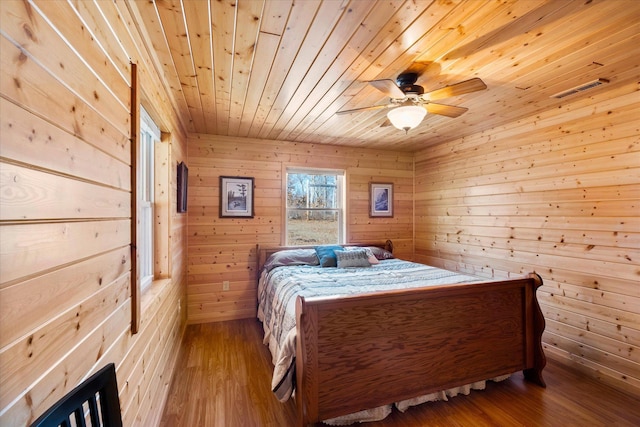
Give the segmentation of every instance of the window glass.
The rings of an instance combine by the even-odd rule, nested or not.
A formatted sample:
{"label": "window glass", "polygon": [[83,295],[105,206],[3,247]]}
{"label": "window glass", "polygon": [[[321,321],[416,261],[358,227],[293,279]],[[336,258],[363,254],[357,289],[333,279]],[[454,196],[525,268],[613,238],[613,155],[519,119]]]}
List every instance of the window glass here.
{"label": "window glass", "polygon": [[295,245],[337,244],[343,242],[344,228],[343,199],[344,172],[339,171],[296,170],[287,171],[286,214],[286,245]]}
{"label": "window glass", "polygon": [[141,291],[152,283],[154,276],[153,264],[154,260],[154,231],[153,227],[154,209],[154,152],[155,145],[160,139],[160,130],[145,110],[141,106],[140,140],[139,149],[138,190],[138,231],[139,235],[138,252],[140,262],[139,269]]}

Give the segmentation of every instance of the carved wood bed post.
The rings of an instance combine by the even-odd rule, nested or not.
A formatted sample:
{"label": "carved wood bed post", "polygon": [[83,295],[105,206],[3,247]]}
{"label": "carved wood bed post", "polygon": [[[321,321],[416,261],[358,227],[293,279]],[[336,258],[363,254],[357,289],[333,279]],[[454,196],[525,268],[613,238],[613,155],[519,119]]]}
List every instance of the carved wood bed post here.
{"label": "carved wood bed post", "polygon": [[[296,301],[296,309],[297,317],[296,321],[298,325],[305,325],[306,329],[304,334],[300,334],[295,338],[299,341],[296,346],[296,386],[295,399],[298,412],[298,426],[307,426],[310,419],[317,419],[318,415],[317,411],[318,405],[317,384],[312,383],[318,378],[315,376],[309,376],[307,371],[305,371],[305,366],[309,367],[311,371],[315,374],[317,373],[317,348],[313,347],[317,340],[317,309],[305,307],[305,302],[303,297],[298,297]],[[308,341],[304,341],[307,336],[312,338]]]}
{"label": "carved wood bed post", "polygon": [[523,370],[524,378],[545,388],[546,384],[542,376],[542,371],[546,364],[546,358],[541,343],[541,339],[545,326],[545,322],[544,317],[537,300],[537,290],[543,283],[541,276],[536,273],[530,273],[529,277],[534,280],[534,286],[531,297],[533,302],[528,306],[533,307],[534,312],[532,313],[533,321],[533,368]]}

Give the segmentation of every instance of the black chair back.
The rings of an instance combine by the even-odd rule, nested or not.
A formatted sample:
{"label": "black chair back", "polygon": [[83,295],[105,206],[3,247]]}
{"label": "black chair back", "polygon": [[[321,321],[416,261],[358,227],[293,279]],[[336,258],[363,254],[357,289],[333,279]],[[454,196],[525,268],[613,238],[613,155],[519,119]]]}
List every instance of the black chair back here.
{"label": "black chair back", "polygon": [[73,426],[84,427],[90,426],[95,427],[101,426],[108,427],[122,427],[122,423],[116,376],[115,365],[110,363],[72,390],[31,424],[31,427],[69,427]]}

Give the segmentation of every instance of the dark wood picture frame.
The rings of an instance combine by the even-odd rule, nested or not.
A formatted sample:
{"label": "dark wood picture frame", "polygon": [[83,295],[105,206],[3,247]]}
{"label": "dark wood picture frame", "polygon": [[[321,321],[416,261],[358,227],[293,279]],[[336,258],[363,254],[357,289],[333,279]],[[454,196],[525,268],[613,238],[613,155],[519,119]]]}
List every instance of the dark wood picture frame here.
{"label": "dark wood picture frame", "polygon": [[393,217],[393,183],[381,183],[369,182],[369,217]]}
{"label": "dark wood picture frame", "polygon": [[182,213],[187,212],[187,204],[188,182],[188,168],[184,162],[180,162],[177,166],[177,212]]}
{"label": "dark wood picture frame", "polygon": [[254,177],[248,177],[226,176],[220,176],[220,211],[219,216],[222,218],[227,217],[254,218]]}

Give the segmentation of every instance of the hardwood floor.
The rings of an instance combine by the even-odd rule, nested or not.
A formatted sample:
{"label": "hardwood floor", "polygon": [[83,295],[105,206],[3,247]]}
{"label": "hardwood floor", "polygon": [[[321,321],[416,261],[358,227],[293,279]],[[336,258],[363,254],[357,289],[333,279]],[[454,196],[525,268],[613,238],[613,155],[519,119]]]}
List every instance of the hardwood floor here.
{"label": "hardwood floor", "polygon": [[[188,326],[162,419],[160,427],[228,427],[269,426],[286,427],[295,425],[296,414],[294,402],[280,403],[271,392],[271,357],[268,349],[262,342],[262,326],[256,319],[243,320]],[[524,382],[521,372],[500,383],[488,383],[485,390],[472,392],[467,396],[457,396],[446,402],[434,402],[410,408],[404,414],[396,410],[383,421],[358,425],[369,427],[432,426],[636,426],[640,425],[640,399],[607,386],[567,368],[558,362],[549,360],[543,374],[547,384],[547,389]]]}

